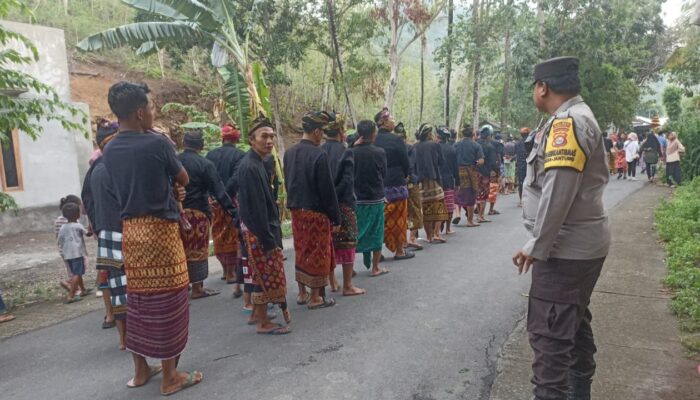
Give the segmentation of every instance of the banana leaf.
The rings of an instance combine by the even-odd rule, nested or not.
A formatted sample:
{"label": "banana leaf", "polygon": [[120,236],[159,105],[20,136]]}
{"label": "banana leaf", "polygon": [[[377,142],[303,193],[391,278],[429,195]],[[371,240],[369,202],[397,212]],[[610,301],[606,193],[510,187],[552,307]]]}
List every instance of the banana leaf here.
{"label": "banana leaf", "polygon": [[267,85],[264,78],[264,67],[260,61],[256,61],[252,63],[252,70],[253,78],[261,104],[263,110],[265,114],[268,118],[272,118],[272,109],[270,99],[270,89]]}
{"label": "banana leaf", "polygon": [[176,20],[186,20],[197,23],[207,30],[213,30],[217,26],[223,22],[217,14],[203,2],[195,0],[121,0],[121,2],[133,8],[164,17]]}
{"label": "banana leaf", "polygon": [[222,78],[224,83],[223,93],[224,99],[231,110],[230,115],[234,117],[243,137],[242,142],[247,143],[247,137],[249,124],[251,120],[250,96],[240,72],[234,65],[230,63],[223,67],[218,68],[218,72]]}
{"label": "banana leaf", "polygon": [[175,21],[173,22],[142,22],[129,24],[114,28],[89,36],[78,43],[77,48],[83,51],[96,51],[127,46],[137,47],[142,45],[147,42],[156,42],[160,45],[171,43],[177,43],[186,40],[210,38],[210,34],[202,30],[195,24],[190,22]]}

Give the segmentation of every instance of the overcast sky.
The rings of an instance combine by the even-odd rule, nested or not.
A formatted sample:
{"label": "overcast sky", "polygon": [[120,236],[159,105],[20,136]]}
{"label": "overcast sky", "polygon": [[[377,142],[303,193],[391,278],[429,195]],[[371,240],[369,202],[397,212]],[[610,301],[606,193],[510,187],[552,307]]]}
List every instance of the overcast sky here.
{"label": "overcast sky", "polygon": [[662,6],[662,15],[664,22],[666,26],[672,26],[677,18],[680,17],[682,10],[681,10],[683,3],[689,0],[667,0]]}

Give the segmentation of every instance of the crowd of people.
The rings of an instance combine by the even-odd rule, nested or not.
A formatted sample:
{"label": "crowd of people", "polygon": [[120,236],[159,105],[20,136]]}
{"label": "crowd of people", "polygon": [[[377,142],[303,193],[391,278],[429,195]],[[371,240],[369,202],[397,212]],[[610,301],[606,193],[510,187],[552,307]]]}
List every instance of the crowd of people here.
{"label": "crowd of people", "polygon": [[[69,278],[60,284],[66,291],[66,304],[78,301],[89,293],[81,279],[88,264],[85,237],[93,236],[99,244],[95,264],[106,311],[103,328],[117,327],[120,349],[131,351],[136,372],[127,386],[140,387],[156,374],[162,373],[161,393],[170,394],[201,382],[203,375],[196,371],[185,373],[176,368],[187,341],[189,321],[189,301],[217,295],[220,291],[206,287],[211,237],[214,253],[222,267],[221,279],[232,286],[233,298],[243,298],[243,309],[258,334],[279,335],[291,333],[279,206],[285,206],[291,211],[297,303],[312,311],[332,307],[336,303],[332,293],[348,296],[366,295],[366,290],[353,285],[355,255],[360,253],[371,278],[391,272],[382,265],[385,246],[397,261],[411,259],[427,244],[443,244],[465,214],[467,227],[478,227],[500,213],[494,208],[499,193],[522,192],[526,152],[524,140],[505,139],[488,124],[477,131],[465,125],[458,139],[456,130],[424,124],[415,132],[415,143],[409,143],[407,131],[385,107],[371,120],[360,121],[352,134],[346,134],[344,120],[333,112],[311,111],[302,117],[303,138],[277,161],[272,153],[277,138],[272,123],[262,114],[251,123],[247,133],[250,151],[238,149],[241,133],[232,123],[221,128],[221,146],[203,155],[204,139],[202,131],[186,131],[179,155],[172,139],[153,129],[153,105],[146,85],[121,81],[110,88],[107,101],[118,122],[99,121],[95,138],[99,148],[86,175],[81,196],[70,195],[60,200],[61,214],[54,224],[59,247]],[[287,192],[286,204],[280,205],[277,192],[282,181]],[[275,323],[275,304],[281,309],[284,323]],[[335,278],[336,264],[342,267],[342,283]],[[161,366],[149,366],[147,358],[161,360]],[[531,132],[526,127],[520,131],[524,139]],[[86,226],[80,223],[81,214],[88,216]]]}

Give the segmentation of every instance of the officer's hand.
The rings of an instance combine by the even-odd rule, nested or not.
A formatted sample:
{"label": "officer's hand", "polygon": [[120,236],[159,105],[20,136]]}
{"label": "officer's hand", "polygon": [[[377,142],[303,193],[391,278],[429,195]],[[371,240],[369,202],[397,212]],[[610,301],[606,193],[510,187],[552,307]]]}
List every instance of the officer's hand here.
{"label": "officer's hand", "polygon": [[528,272],[531,266],[535,261],[534,257],[529,255],[522,250],[518,251],[513,257],[513,262],[517,269],[519,274],[526,273]]}

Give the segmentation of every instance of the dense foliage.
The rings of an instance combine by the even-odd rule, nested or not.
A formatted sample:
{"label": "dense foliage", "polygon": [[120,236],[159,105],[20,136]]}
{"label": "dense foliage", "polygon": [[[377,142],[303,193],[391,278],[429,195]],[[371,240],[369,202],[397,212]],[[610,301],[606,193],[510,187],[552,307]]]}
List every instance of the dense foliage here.
{"label": "dense foliage", "polygon": [[[681,326],[684,331],[691,334],[700,334],[700,177],[694,179],[691,183],[676,190],[671,200],[663,202],[656,211],[655,220],[657,229],[662,240],[667,243],[666,250],[667,254],[668,274],[665,280],[665,284],[675,291],[671,306],[672,311],[681,318]],[[693,340],[689,335],[683,342],[694,350],[700,352],[700,339]]]}

